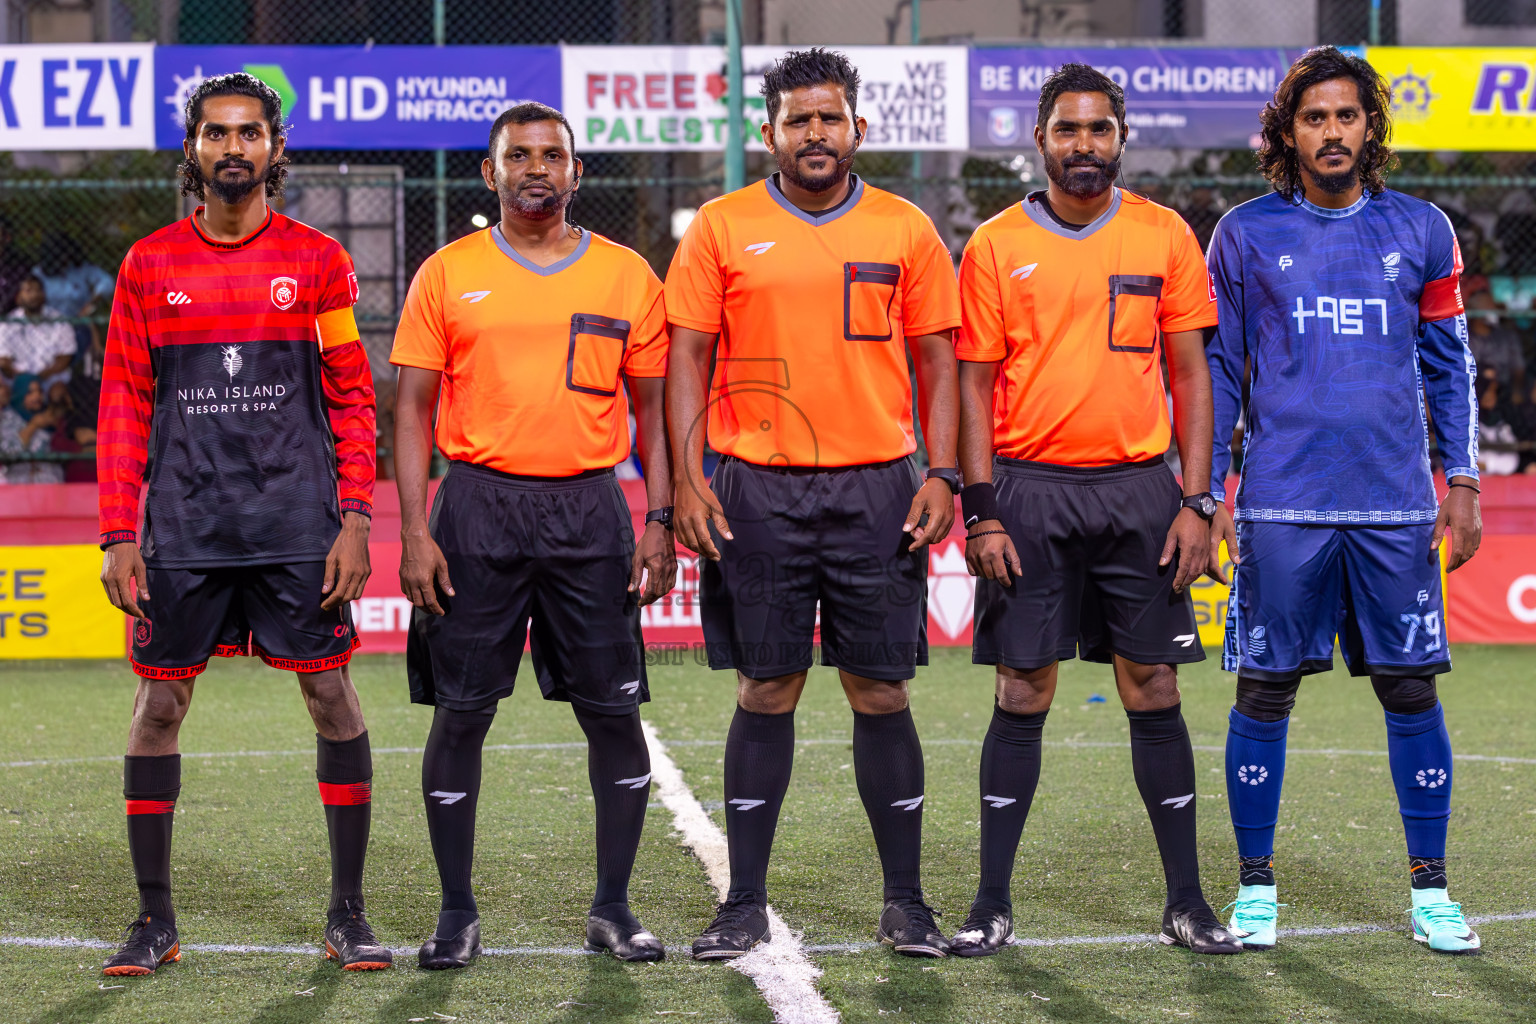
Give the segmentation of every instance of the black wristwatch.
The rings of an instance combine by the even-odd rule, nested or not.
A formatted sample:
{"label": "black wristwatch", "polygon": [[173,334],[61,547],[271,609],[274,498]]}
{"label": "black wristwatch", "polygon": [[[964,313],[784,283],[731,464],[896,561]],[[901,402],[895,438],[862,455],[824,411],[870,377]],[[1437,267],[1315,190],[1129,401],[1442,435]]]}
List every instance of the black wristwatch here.
{"label": "black wristwatch", "polygon": [[1193,510],[1203,519],[1208,522],[1212,520],[1220,505],[1210,491],[1186,497],[1181,501],[1181,507]]}
{"label": "black wristwatch", "polygon": [[673,506],[666,506],[647,512],[644,521],[647,525],[654,522],[659,523],[667,530],[673,530]]}
{"label": "black wristwatch", "polygon": [[925,479],[941,479],[949,486],[953,494],[958,494],[961,490],[961,479],[959,471],[953,468],[929,468],[926,472]]}

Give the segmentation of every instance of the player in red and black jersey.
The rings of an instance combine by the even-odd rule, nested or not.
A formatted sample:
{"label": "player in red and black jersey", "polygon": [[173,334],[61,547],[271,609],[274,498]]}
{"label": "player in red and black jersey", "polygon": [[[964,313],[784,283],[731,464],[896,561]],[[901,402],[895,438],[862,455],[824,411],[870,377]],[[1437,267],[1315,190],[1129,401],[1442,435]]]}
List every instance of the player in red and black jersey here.
{"label": "player in red and black jersey", "polygon": [[[103,965],[107,975],[144,975],[180,954],[169,885],[171,824],[181,779],[177,737],[197,677],[211,656],[256,655],[274,667],[295,670],[317,730],[319,788],[331,843],[332,894],[325,936],[327,953],[348,969],[383,969],[392,961],[363,918],[361,879],[370,823],[371,757],[365,723],[346,667],[357,641],[348,610],[369,575],[367,544],[375,470],[375,406],[371,375],[352,312],[359,291],[349,256],[333,238],[268,209],[267,198],[280,194],[285,173],[281,103],[274,90],[247,74],[205,80],[187,101],[183,194],[196,194],[207,205],[133,245],[121,266],[108,335],[99,418],[98,468],[104,587],[112,604],[136,618],[131,657],[139,682],[124,771],[129,841],[142,906],[124,947]],[[137,529],[141,490],[146,491],[142,536]]]}

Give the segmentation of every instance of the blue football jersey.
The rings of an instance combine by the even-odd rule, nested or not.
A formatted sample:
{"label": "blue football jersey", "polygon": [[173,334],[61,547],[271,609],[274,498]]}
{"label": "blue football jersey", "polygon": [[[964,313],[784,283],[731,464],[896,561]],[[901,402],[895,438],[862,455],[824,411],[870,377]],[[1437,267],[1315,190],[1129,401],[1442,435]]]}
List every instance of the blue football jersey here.
{"label": "blue football jersey", "polygon": [[1221,497],[1231,460],[1228,446],[1242,403],[1245,365],[1252,365],[1236,518],[1251,521],[1388,524],[1432,522],[1438,514],[1429,463],[1428,432],[1432,422],[1447,474],[1476,477],[1478,429],[1474,366],[1459,287],[1461,261],[1453,229],[1443,212],[1428,202],[1389,190],[1336,211],[1272,194],[1239,205],[1223,216],[1213,236],[1208,257],[1220,323],[1208,350],[1216,410],[1211,490]]}

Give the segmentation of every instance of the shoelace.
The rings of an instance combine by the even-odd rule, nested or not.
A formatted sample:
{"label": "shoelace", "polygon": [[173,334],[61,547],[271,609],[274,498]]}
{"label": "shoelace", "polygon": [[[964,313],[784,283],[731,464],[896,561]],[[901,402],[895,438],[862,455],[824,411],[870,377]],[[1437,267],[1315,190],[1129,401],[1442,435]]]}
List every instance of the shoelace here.
{"label": "shoelace", "polygon": [[1241,900],[1235,900],[1223,907],[1220,913],[1225,915],[1228,910],[1236,908],[1238,917],[1269,919],[1274,916],[1268,912],[1271,906],[1277,909],[1281,907],[1288,907],[1290,904],[1278,903],[1272,904],[1266,900],[1250,898]]}
{"label": "shoelace", "polygon": [[974,931],[984,932],[988,928],[997,920],[1001,912],[992,910],[973,908],[959,929],[959,933]]}
{"label": "shoelace", "polygon": [[757,903],[749,897],[728,900],[718,906],[716,918],[710,929],[712,931],[718,931],[727,928],[739,928],[746,918],[759,910]]}
{"label": "shoelace", "polygon": [[930,932],[937,932],[938,928],[935,918],[943,915],[936,911],[921,898],[893,900],[893,902],[904,911],[910,924],[915,924]]}
{"label": "shoelace", "polygon": [[123,931],[124,949],[139,947],[154,949],[154,942],[149,931],[152,920],[149,915],[143,915],[133,921]]}
{"label": "shoelace", "polygon": [[1410,913],[1417,913],[1434,925],[1461,929],[1467,931],[1466,921],[1461,911],[1461,904],[1448,901],[1425,904],[1409,908]]}
{"label": "shoelace", "polygon": [[378,945],[377,940],[364,915],[363,911],[361,907],[350,911],[340,927],[341,934],[348,945],[355,947],[372,946]]}

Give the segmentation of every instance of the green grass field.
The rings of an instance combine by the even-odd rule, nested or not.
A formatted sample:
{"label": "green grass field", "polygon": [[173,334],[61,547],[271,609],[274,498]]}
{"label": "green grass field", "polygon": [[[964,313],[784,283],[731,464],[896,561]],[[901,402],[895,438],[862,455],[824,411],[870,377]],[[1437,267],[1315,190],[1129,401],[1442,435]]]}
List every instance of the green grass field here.
{"label": "green grass field", "polygon": [[[872,1021],[1321,1021],[1423,1024],[1536,1020],[1536,916],[1483,923],[1484,956],[1435,958],[1407,938],[1405,857],[1379,710],[1368,685],[1339,673],[1308,680],[1295,713],[1277,853],[1285,928],[1354,928],[1350,933],[1288,937],[1274,952],[1206,960],[1140,940],[1019,947],[985,961],[910,961],[869,946],[879,908],[879,870],[851,771],[850,716],[831,671],[816,669],[796,723],[801,746],[769,876],[771,901],[812,952],[822,993],[848,1022]],[[653,802],[631,894],[638,914],[670,947],[665,964],[628,966],[576,952],[592,879],[592,821],[581,734],[566,706],[541,702],[528,672],[524,689],[502,706],[486,755],[475,872],[487,946],[517,951],[483,958],[465,972],[419,973],[408,956],[390,973],[345,975],[310,952],[192,952],[151,979],[102,979],[98,948],[0,946],[0,1022],[367,1021],[770,1021],[774,1017],[750,979],[722,965],[693,965],[686,946],[713,914],[713,891],[665,809]],[[317,947],[328,885],[324,824],[314,785],[313,734],[292,677],[252,663],[218,661],[202,679],[181,739],[185,756],[173,873],[183,943]],[[120,760],[135,680],[123,663],[5,663],[0,685],[0,936],[115,940],[136,909],[122,816]],[[1024,836],[1015,886],[1019,936],[1028,939],[1151,935],[1162,911],[1162,874],[1130,769],[1126,724],[1105,667],[1068,664],[1049,723],[1041,787]],[[1518,648],[1460,648],[1442,690],[1457,754],[1489,757],[1457,764],[1451,890],[1471,915],[1506,917],[1536,910],[1536,737],[1529,724],[1532,653]],[[438,892],[420,803],[419,763],[430,711],[408,704],[402,660],[378,655],[353,662],[375,750],[374,823],[367,889],[369,915],[384,942],[413,949],[433,928]],[[927,753],[924,886],[950,931],[963,919],[977,880],[977,758],[991,703],[990,672],[970,665],[967,651],[939,650],[913,686],[914,711]],[[732,679],[692,666],[654,668],[645,715],[719,825],[722,741],[734,703]],[[1184,672],[1185,713],[1198,748],[1200,826],[1207,895],[1218,908],[1235,892],[1235,856],[1220,764],[1232,679],[1208,662]]]}

